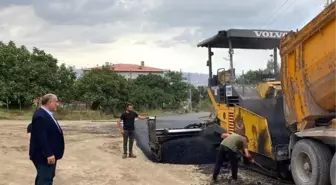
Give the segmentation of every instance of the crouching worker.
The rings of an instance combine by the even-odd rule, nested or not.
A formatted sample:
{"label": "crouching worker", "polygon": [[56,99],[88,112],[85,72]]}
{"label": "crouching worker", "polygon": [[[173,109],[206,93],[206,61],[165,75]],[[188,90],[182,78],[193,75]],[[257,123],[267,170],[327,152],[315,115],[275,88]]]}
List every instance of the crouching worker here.
{"label": "crouching worker", "polygon": [[226,133],[225,133],[220,136],[224,139],[221,144],[217,156],[216,162],[213,173],[213,179],[211,179],[215,182],[217,181],[217,177],[220,171],[220,169],[223,164],[223,162],[228,160],[230,162],[231,166],[232,180],[236,181],[237,180],[238,170],[238,158],[239,152],[242,152],[246,158],[250,159],[252,163],[254,161],[253,160],[247,148],[248,138],[235,133],[230,134]]}

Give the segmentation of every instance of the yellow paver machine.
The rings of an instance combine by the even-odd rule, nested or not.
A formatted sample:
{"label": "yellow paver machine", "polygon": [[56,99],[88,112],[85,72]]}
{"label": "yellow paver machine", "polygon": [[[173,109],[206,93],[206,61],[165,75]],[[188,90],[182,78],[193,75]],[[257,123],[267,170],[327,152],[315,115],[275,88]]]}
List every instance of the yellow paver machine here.
{"label": "yellow paver machine", "polygon": [[[206,47],[208,51],[209,83],[208,94],[216,113],[215,119],[210,122],[199,124],[194,124],[181,129],[155,129],[155,120],[148,120],[150,145],[153,153],[157,154],[161,145],[165,142],[176,137],[180,138],[186,136],[192,137],[211,132],[216,137],[223,132],[232,132],[244,134],[250,139],[248,147],[257,163],[262,168],[276,173],[278,177],[285,178],[292,177],[296,185],[335,185],[335,171],[336,121],[335,117],[336,103],[336,14],[336,2],[333,2],[299,31],[251,30],[233,29],[221,31],[216,35],[199,43],[197,47]],[[275,80],[261,82],[255,86],[249,86],[237,83],[235,79],[235,71],[233,65],[233,49],[274,49]],[[215,75],[212,74],[212,48],[229,48],[230,62],[230,69],[226,70],[219,69]],[[280,48],[281,62],[281,70],[277,72],[277,48]],[[214,143],[219,144],[219,140],[214,139]]]}

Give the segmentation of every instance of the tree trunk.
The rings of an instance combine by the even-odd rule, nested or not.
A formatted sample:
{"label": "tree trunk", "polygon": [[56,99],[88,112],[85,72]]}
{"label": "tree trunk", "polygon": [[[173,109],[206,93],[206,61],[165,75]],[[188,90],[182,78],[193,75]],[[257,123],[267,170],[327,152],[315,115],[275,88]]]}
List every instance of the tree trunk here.
{"label": "tree trunk", "polygon": [[20,97],[19,99],[19,106],[20,112],[22,110],[21,101]]}
{"label": "tree trunk", "polygon": [[8,96],[6,99],[7,103],[6,101],[7,111],[9,111],[9,101]]}

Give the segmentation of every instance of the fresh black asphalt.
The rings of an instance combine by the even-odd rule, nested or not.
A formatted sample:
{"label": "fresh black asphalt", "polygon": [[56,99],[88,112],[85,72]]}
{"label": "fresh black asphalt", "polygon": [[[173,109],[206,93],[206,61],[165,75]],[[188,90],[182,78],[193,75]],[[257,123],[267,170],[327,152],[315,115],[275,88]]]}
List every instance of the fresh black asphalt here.
{"label": "fresh black asphalt", "polygon": [[[162,151],[163,159],[165,163],[179,164],[206,164],[213,163],[215,160],[216,152],[214,148],[211,143],[202,137],[194,137],[190,138],[183,138],[170,141],[166,143],[162,146]],[[182,128],[189,124],[198,123],[202,121],[200,117],[208,116],[210,113],[192,113],[194,114],[189,114],[169,116],[157,117],[157,128]],[[148,143],[148,133],[146,121],[138,120],[136,122],[136,136],[137,146],[140,148],[147,158],[155,162],[155,160],[150,150]]]}

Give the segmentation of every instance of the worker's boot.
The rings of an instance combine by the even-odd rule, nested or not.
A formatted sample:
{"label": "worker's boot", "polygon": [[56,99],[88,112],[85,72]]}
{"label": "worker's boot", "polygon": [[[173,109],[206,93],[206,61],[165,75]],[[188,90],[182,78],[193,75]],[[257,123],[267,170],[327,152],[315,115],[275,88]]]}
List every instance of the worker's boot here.
{"label": "worker's boot", "polygon": [[212,181],[211,184],[216,184],[218,181],[217,176],[212,176],[211,181]]}
{"label": "worker's boot", "polygon": [[223,172],[227,173],[230,172],[231,166],[230,168],[230,164],[228,162],[224,162],[222,167],[223,171]]}
{"label": "worker's boot", "polygon": [[132,153],[130,153],[129,156],[129,158],[136,158],[137,156]]}
{"label": "worker's boot", "polygon": [[127,154],[125,152],[122,157],[123,159],[127,158]]}
{"label": "worker's boot", "polygon": [[231,178],[229,180],[229,184],[235,185],[239,185],[243,183],[241,180],[242,179],[236,178],[238,179],[234,179],[231,175]]}

